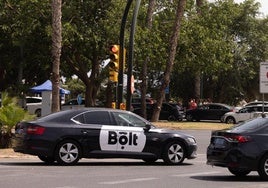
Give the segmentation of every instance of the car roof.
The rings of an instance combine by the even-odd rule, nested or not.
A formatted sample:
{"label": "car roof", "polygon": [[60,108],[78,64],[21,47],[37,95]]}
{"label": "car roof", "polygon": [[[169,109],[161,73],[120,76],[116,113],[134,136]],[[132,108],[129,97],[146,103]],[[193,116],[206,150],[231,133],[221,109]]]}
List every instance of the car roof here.
{"label": "car roof", "polygon": [[224,106],[228,108],[232,108],[230,105],[222,103],[209,103],[201,105],[202,106],[216,105],[220,106]]}
{"label": "car roof", "polygon": [[54,121],[58,121],[60,122],[64,120],[66,121],[70,121],[73,117],[84,112],[93,111],[102,111],[117,112],[126,113],[130,113],[132,112],[118,109],[107,108],[97,107],[90,107],[88,108],[84,107],[86,108],[77,109],[73,109],[56,112],[43,117],[39,119],[35,120],[35,122]]}

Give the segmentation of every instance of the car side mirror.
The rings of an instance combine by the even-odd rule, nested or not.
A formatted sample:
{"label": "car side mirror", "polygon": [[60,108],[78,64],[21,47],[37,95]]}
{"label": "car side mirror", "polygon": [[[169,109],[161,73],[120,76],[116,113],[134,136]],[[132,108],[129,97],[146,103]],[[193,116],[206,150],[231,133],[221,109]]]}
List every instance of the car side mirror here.
{"label": "car side mirror", "polygon": [[151,125],[150,124],[146,124],[144,130],[146,132],[147,132],[151,129]]}

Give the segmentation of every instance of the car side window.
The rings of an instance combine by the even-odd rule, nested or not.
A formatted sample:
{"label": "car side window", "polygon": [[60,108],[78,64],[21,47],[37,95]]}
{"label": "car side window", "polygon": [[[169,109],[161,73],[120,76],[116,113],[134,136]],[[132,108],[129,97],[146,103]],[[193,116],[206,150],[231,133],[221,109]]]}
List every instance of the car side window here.
{"label": "car side window", "polygon": [[145,127],[146,123],[147,122],[145,122],[141,119],[140,119],[137,117],[131,114],[123,113],[113,112],[114,117],[116,121],[119,126],[124,126],[141,127]]}
{"label": "car side window", "polygon": [[109,113],[105,111],[90,111],[88,112],[87,112],[83,114],[84,118],[85,124],[93,124],[106,125],[110,125],[111,123]]}
{"label": "car side window", "polygon": [[210,104],[209,109],[212,110],[222,109],[222,107],[221,106],[211,105]]}

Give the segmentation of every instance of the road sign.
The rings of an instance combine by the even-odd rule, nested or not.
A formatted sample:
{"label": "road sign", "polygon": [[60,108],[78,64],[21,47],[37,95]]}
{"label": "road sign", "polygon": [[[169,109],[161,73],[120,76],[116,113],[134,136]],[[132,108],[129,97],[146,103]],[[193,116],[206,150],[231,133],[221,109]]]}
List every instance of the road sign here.
{"label": "road sign", "polygon": [[260,65],[260,93],[268,93],[268,62],[261,62]]}

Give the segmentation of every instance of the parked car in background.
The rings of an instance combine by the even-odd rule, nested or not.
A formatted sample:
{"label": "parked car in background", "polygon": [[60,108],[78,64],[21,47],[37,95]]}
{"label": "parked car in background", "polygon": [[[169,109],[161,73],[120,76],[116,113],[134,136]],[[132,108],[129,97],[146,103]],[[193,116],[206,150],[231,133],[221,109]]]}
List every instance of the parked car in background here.
{"label": "parked car in background", "polygon": [[268,105],[268,101],[253,101],[248,103],[244,106],[260,105]]}
{"label": "parked car in background", "polygon": [[186,111],[185,116],[186,120],[189,121],[193,121],[210,120],[214,120],[221,121],[222,119],[222,117],[225,113],[233,111],[233,107],[230,106],[225,104],[219,103],[207,103],[209,104],[204,104],[199,106],[195,109],[190,109]]}
{"label": "parked car in background", "polygon": [[268,118],[259,117],[245,122],[238,125],[234,126],[229,129],[213,131],[211,135],[210,143],[207,149],[207,164],[213,166],[226,167],[233,174],[237,176],[245,176],[252,171],[257,171],[260,176],[263,180],[268,180]]}
{"label": "parked car in background", "polygon": [[[133,109],[140,108],[141,106],[141,98],[139,97],[133,97],[131,100],[131,104]],[[152,98],[146,97],[145,100],[146,100],[146,104],[154,104],[155,102]]]}
{"label": "parked car in background", "polygon": [[[168,103],[162,103],[161,112],[160,110],[159,120],[177,121],[182,121],[184,116],[183,111],[180,111],[178,107],[176,105]],[[152,104],[146,104],[147,119],[150,120],[152,116],[154,109],[155,107],[156,109],[156,103]],[[133,109],[133,112],[139,115],[141,115],[141,107],[140,107]]]}
{"label": "parked car in background", "polygon": [[84,108],[85,106],[85,99],[83,98],[81,98],[81,102],[82,103],[78,104],[78,100],[76,99],[71,99],[63,104],[61,106],[61,110],[77,109]]}
{"label": "parked car in background", "polygon": [[254,118],[255,118],[262,115],[262,112],[267,113],[268,113],[268,106],[256,105],[252,105],[254,106],[246,106],[237,111],[231,112],[227,112],[222,118],[222,122],[224,122],[228,124],[235,124],[244,121]]}
{"label": "parked car in background", "polygon": [[196,139],[192,136],[181,131],[156,128],[153,124],[141,117],[129,111],[107,108],[82,108],[84,109],[62,111],[48,115],[35,121],[21,122],[16,125],[15,132],[12,138],[12,145],[15,152],[30,154],[36,156],[41,160],[48,164],[54,163],[56,161],[61,165],[74,165],[82,158],[129,158],[140,159],[148,163],[152,163],[161,158],[167,165],[180,165],[186,159],[192,159],[197,157],[197,146]]}
{"label": "parked car in background", "polygon": [[30,114],[34,115],[34,113],[37,117],[41,117],[42,101],[42,97],[33,97],[27,96],[26,99],[26,109],[29,113]]}

